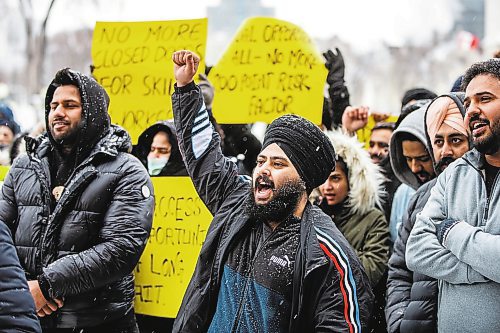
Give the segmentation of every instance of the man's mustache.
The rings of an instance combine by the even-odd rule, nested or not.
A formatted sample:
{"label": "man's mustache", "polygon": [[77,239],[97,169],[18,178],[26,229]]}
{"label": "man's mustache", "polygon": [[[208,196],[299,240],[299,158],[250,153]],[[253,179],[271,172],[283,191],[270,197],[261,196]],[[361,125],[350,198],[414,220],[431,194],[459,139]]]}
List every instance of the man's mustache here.
{"label": "man's mustache", "polygon": [[474,121],[479,121],[486,124],[486,125],[490,125],[490,121],[488,119],[484,118],[480,118],[479,114],[476,114],[469,118],[469,123],[472,123]]}
{"label": "man's mustache", "polygon": [[273,181],[267,176],[266,175],[262,175],[257,177],[254,184],[254,188],[256,188],[259,186],[260,182],[263,182],[270,185],[271,189],[275,190],[275,185]]}
{"label": "man's mustache", "polygon": [[455,159],[451,157],[448,156],[443,158],[436,164],[436,170],[441,170],[441,171],[450,164],[455,161]]}

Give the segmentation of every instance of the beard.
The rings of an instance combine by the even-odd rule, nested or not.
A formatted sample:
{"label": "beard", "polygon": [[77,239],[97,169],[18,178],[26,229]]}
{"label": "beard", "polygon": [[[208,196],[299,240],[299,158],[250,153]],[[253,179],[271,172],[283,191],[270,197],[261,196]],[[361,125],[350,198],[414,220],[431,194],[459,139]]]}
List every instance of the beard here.
{"label": "beard", "polygon": [[373,163],[378,164],[379,164],[383,163],[386,158],[388,158],[388,154],[380,154],[382,153],[376,154],[372,153],[371,155],[370,153],[370,157]]}
{"label": "beard", "polygon": [[[301,179],[286,181],[284,184],[277,188],[275,187],[273,182],[270,181],[273,193],[273,197],[265,204],[256,204],[254,192],[257,185],[252,186],[246,199],[244,205],[245,212],[249,215],[251,219],[262,222],[280,222],[284,220],[296,210],[300,199],[306,190],[305,184]],[[256,179],[256,183],[262,178],[269,178],[262,176]]]}
{"label": "beard", "polygon": [[480,152],[487,155],[492,155],[498,152],[500,148],[500,121],[496,121],[491,125],[488,120],[488,125],[486,125],[490,127],[491,134],[483,138],[477,138],[477,139],[473,137],[473,144],[476,149]]}
{"label": "beard", "polygon": [[428,181],[432,179],[432,175],[429,173],[423,170],[419,172],[414,175],[419,175],[423,178],[418,177],[418,176],[416,177],[419,184],[422,185],[428,182]]}
{"label": "beard", "polygon": [[55,141],[56,142],[62,145],[72,145],[76,143],[78,139],[79,135],[85,124],[84,121],[80,121],[79,123],[75,125],[68,128],[67,132],[63,133],[56,134],[54,130],[52,125],[49,125],[49,129],[52,136]]}
{"label": "beard", "polygon": [[443,158],[436,164],[435,169],[438,171],[436,172],[441,172],[450,164],[456,160],[456,159],[453,158],[448,156]]}

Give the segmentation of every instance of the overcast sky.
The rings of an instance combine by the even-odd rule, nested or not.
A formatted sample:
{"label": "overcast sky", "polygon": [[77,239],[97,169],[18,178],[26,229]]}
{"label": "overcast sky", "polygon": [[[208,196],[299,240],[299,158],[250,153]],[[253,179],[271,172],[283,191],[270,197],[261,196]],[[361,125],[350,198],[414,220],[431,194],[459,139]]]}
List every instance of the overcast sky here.
{"label": "overcast sky", "polygon": [[[457,0],[265,0],[261,0],[263,5],[275,8],[276,18],[286,20],[301,26],[312,38],[325,38],[336,35],[345,40],[349,40],[356,47],[370,46],[383,41],[393,45],[401,45],[408,41],[418,44],[428,42],[435,32],[446,32],[452,29],[454,18],[461,13]],[[94,26],[96,21],[134,21],[184,19],[206,17],[206,7],[219,5],[220,0],[185,0],[181,1],[163,0],[113,0],[97,1],[99,5],[92,5],[91,1],[76,0],[69,2],[58,0],[48,27],[48,33],[83,26]],[[41,6],[42,0],[36,0],[35,5]]]}

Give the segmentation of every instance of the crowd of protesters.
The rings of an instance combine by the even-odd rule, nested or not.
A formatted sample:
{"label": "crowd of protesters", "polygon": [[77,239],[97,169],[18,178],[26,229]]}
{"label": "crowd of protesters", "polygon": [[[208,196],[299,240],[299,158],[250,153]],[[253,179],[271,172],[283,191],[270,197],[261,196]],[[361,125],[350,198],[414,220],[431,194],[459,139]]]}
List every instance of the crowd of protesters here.
{"label": "crowd of protesters", "polygon": [[[500,167],[500,59],[494,58],[470,65],[449,90],[436,93],[420,87],[404,92],[398,122],[386,122],[387,115],[371,114],[367,106],[351,106],[344,78],[344,60],[339,50],[324,52],[328,88],[320,127],[296,115],[283,115],[269,124],[262,142],[251,133],[251,125],[219,125],[212,112],[212,102],[216,93],[204,73],[197,73],[200,59],[190,51],[176,51],[172,57],[176,82],[172,102],[175,120],[165,119],[146,128],[133,146],[126,130],[110,123],[108,93],[91,77],[65,68],[56,73],[45,94],[45,129],[22,133],[8,104],[0,103],[0,164],[11,166],[0,191],[0,331],[5,332],[426,332],[500,332],[500,266],[495,263],[500,244],[498,171]],[[150,177],[189,176],[213,218],[176,319],[134,314],[134,270],[147,242],[154,214],[154,191]],[[369,116],[376,120],[366,149],[358,139],[355,132],[367,126]]]}

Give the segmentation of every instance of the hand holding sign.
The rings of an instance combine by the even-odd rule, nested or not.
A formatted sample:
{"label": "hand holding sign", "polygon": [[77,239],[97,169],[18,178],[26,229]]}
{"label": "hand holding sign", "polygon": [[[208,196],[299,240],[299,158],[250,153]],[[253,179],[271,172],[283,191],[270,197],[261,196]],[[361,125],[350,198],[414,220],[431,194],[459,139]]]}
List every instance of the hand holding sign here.
{"label": "hand holding sign", "polygon": [[180,87],[184,86],[192,82],[200,63],[200,59],[198,55],[190,51],[184,50],[173,52],[172,58],[174,65],[174,75],[177,82],[177,86]]}

